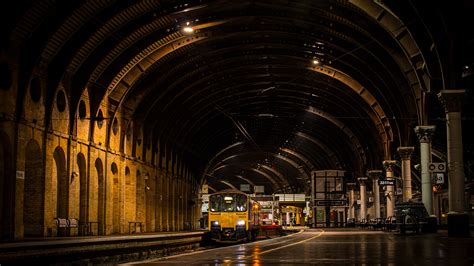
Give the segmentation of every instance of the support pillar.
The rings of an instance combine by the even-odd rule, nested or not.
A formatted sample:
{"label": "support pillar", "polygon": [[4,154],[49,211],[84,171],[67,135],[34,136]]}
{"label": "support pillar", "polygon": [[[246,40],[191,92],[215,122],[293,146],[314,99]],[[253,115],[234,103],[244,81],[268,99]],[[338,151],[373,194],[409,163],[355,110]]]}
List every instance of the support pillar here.
{"label": "support pillar", "polygon": [[359,177],[358,179],[360,186],[360,211],[361,209],[360,214],[359,220],[362,221],[362,219],[367,218],[367,206],[366,201],[367,203],[366,194],[367,196],[366,189],[366,183],[368,179],[367,177]]}
{"label": "support pillar", "polygon": [[[392,216],[394,216],[395,201],[395,197],[394,186],[387,185],[385,193],[387,205],[386,208],[386,213],[387,217]],[[386,172],[386,180],[394,180],[393,168],[396,163],[396,161],[392,160],[387,160],[383,161],[383,166]]]}
{"label": "support pillar", "polygon": [[396,150],[401,158],[402,173],[403,187],[403,202],[411,201],[412,197],[412,193],[411,166],[411,156],[413,152],[414,148],[415,147],[400,147]]}
{"label": "support pillar", "polygon": [[428,166],[431,161],[431,140],[435,130],[435,126],[417,126],[415,129],[415,133],[416,133],[420,142],[420,159],[422,191],[422,201],[429,215],[433,215],[433,197],[432,182]]}
{"label": "support pillar", "polygon": [[438,98],[445,108],[447,132],[448,178],[449,182],[448,186],[449,202],[448,225],[448,236],[463,236],[468,237],[470,233],[469,230],[469,217],[465,208],[465,179],[464,174],[463,151],[461,116],[461,111],[462,99],[466,90],[443,90],[438,94]]}
{"label": "support pillar", "polygon": [[380,210],[380,187],[378,183],[379,178],[382,174],[382,171],[380,170],[369,170],[368,172],[367,170],[367,174],[372,180],[373,184],[374,204],[375,214],[375,218],[379,218],[381,217]]}
{"label": "support pillar", "polygon": [[352,218],[355,219],[355,206],[356,202],[355,197],[355,188],[357,184],[355,183],[348,183],[346,184],[349,189],[349,207],[348,218]]}
{"label": "support pillar", "polygon": [[317,211],[315,203],[315,196],[316,198],[315,189],[315,173],[312,173],[311,176],[311,195],[312,221],[312,227],[317,227],[317,221],[316,214],[317,216]]}

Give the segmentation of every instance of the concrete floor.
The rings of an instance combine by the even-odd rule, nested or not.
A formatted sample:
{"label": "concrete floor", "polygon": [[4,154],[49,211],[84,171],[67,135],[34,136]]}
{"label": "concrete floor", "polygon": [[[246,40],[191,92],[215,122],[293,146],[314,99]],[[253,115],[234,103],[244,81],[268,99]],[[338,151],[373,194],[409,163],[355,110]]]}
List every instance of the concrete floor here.
{"label": "concrete floor", "polygon": [[250,243],[224,247],[172,256],[154,260],[138,262],[132,264],[178,264],[185,265],[189,264],[210,265],[287,265],[316,264],[394,265],[474,265],[474,237],[466,238],[447,238],[447,232],[441,231],[436,234],[402,235],[393,233],[355,229],[310,229],[289,236]]}

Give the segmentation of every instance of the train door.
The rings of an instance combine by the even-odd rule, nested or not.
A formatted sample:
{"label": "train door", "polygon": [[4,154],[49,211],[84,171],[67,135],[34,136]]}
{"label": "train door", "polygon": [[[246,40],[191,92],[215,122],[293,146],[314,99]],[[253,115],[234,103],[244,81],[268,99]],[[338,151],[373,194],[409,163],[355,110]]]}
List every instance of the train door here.
{"label": "train door", "polygon": [[[326,220],[325,218],[326,225],[324,226],[329,227],[330,227],[331,221],[331,215],[330,208],[331,207],[327,206],[325,208],[325,216]],[[332,219],[334,219],[333,217]]]}

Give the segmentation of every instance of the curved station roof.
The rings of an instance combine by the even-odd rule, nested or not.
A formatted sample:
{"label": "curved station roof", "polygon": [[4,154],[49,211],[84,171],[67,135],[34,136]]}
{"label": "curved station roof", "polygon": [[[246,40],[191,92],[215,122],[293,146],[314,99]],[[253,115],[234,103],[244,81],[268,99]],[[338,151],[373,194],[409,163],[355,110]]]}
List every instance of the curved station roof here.
{"label": "curved station roof", "polygon": [[[419,143],[414,128],[420,125],[437,125],[433,139],[433,161],[446,161],[446,124],[444,110],[436,94],[441,90],[466,89],[466,102],[471,101],[474,38],[472,28],[473,4],[469,2],[395,1],[334,0],[322,1],[301,0],[297,1],[276,0],[234,1],[217,0],[183,1],[153,0],[135,1],[47,1],[20,1],[6,14],[2,36],[7,36],[0,48],[6,53],[17,54],[18,94],[26,94],[34,76],[41,76],[40,83],[46,92],[45,103],[52,106],[58,86],[65,90],[71,119],[87,116],[92,123],[119,118],[120,131],[125,138],[131,128],[143,130],[145,146],[160,152],[172,150],[206,183],[215,191],[237,186],[241,183],[266,186],[266,193],[294,193],[307,191],[311,171],[333,169],[346,171],[346,178],[354,179],[372,169],[382,169],[382,160],[398,159],[396,149],[402,146],[415,146],[411,165],[419,163]],[[466,125],[473,110],[472,105],[465,104],[463,110],[465,163],[473,162],[471,131]],[[81,102],[87,94],[90,105],[86,114]],[[413,167],[414,181],[419,183],[419,172]],[[106,102],[107,110],[98,111]],[[46,107],[46,118],[52,115]],[[116,121],[108,126],[114,129]]]}

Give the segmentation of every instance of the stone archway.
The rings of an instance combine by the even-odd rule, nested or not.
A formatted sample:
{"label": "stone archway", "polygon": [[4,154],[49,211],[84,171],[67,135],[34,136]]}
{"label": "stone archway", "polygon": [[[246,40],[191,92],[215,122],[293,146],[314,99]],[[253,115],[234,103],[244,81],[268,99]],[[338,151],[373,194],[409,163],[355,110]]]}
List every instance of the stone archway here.
{"label": "stone archway", "polygon": [[104,172],[102,160],[98,157],[95,162],[95,166],[97,174],[97,193],[98,197],[97,202],[97,212],[98,230],[98,234],[100,235],[104,235],[105,233],[105,187]]}
{"label": "stone archway", "polygon": [[11,145],[8,135],[4,132],[0,130],[0,239],[13,239],[13,216],[14,182],[15,180],[12,166],[13,160]]}
{"label": "stone archway", "polygon": [[[54,151],[53,155],[55,166],[53,169],[52,178],[53,176],[53,191],[55,182],[56,184],[56,217],[61,218],[67,218],[69,211],[69,185],[67,172],[66,167],[66,159],[64,151],[61,147],[57,147]],[[58,236],[66,234],[65,230],[61,231],[58,231]]]}
{"label": "stone archway", "polygon": [[44,167],[42,155],[40,147],[36,140],[30,140],[26,146],[25,157],[25,171],[24,194],[23,222],[24,230],[24,236],[42,236],[44,233],[44,218],[45,190]]}
{"label": "stone archway", "polygon": [[53,168],[53,178],[56,178],[57,186],[57,192],[56,213],[57,217],[64,218],[68,218],[69,194],[69,186],[68,177],[66,169],[66,159],[64,151],[61,147],[57,147],[54,152],[53,156],[56,168]]}
{"label": "stone archway", "polygon": [[141,176],[141,173],[138,169],[136,172],[136,221],[140,221],[144,222],[146,217],[145,210],[145,183]]}
{"label": "stone archway", "polygon": [[112,214],[113,212],[112,219],[112,234],[119,234],[121,230],[120,229],[121,214],[120,203],[121,188],[120,185],[120,178],[118,172],[118,167],[116,163],[112,161],[111,167],[110,171],[111,169],[112,176],[111,174],[112,188]]}
{"label": "stone archway", "polygon": [[125,168],[125,179],[124,194],[123,192],[124,198],[124,221],[135,221],[136,210],[135,189],[135,182],[133,182],[131,173],[130,169],[127,165]]}
{"label": "stone archway", "polygon": [[[77,158],[77,163],[79,179],[80,184],[79,193],[79,220],[81,224],[85,225],[88,221],[88,179],[86,171],[86,164],[85,157],[82,153],[78,153]],[[86,232],[80,232],[80,234],[84,234]]]}

